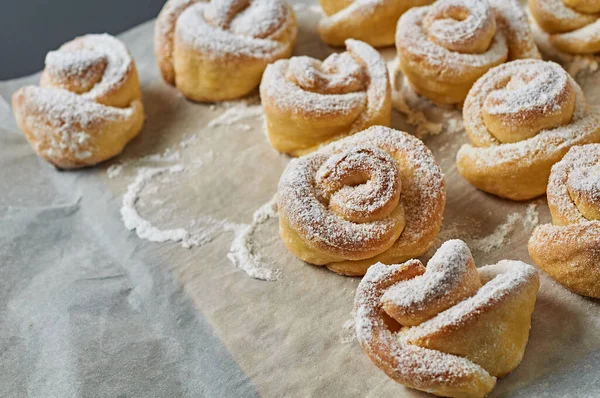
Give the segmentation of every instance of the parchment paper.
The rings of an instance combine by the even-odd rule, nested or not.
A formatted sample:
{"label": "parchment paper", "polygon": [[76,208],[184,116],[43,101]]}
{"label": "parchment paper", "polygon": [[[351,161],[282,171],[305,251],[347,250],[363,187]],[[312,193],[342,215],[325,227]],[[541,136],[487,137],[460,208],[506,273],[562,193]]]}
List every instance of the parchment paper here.
{"label": "parchment paper", "polygon": [[[283,397],[408,397],[429,396],[396,384],[371,363],[353,338],[350,319],[357,278],[347,278],[301,262],[286,251],[278,236],[275,217],[256,227],[251,253],[264,265],[277,270],[278,280],[269,282],[253,279],[227,259],[237,230],[252,223],[253,213],[273,197],[279,177],[289,159],[272,150],[263,134],[263,121],[252,102],[220,105],[190,103],[160,79],[153,56],[152,21],[120,36],[132,53],[139,69],[147,116],[143,131],[118,158],[96,168],[62,173],[37,158],[15,125],[9,103],[12,92],[24,84],[37,83],[39,75],[0,84],[0,396],[13,397]],[[597,365],[600,358],[600,303],[571,294],[541,272],[541,288],[534,313],[530,339],[523,363],[499,383],[490,396],[591,397],[600,396],[600,377]],[[478,266],[509,258],[531,262],[525,246],[533,225],[520,219],[539,213],[540,223],[550,221],[545,198],[526,203],[511,203],[477,191],[458,175],[454,163],[456,151],[467,138],[464,131],[445,131],[424,138],[445,171],[448,197],[443,228],[438,244],[449,238],[464,238],[473,248]],[[184,172],[158,176],[141,191],[135,208],[158,228],[201,228],[205,235],[199,245],[188,250],[173,242],[157,243],[146,241],[124,227],[120,213],[122,198],[142,167],[162,167],[182,164]],[[322,58],[334,51],[320,42],[315,28],[320,15],[314,3],[295,3],[301,33],[295,53]],[[590,102],[600,103],[596,76],[580,78]],[[403,115],[394,113],[393,127],[415,133]],[[490,235],[503,237],[504,245],[490,250],[484,239]],[[224,113],[237,114],[241,120],[218,118]],[[386,57],[391,60],[394,50],[385,50]]]}

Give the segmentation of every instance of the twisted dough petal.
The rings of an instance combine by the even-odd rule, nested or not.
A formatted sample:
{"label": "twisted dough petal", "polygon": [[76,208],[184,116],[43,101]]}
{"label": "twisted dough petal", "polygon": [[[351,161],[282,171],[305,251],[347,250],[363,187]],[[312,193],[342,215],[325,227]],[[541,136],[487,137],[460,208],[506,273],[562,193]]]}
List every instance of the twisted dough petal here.
{"label": "twisted dough petal", "polygon": [[[376,125],[363,132],[328,145],[314,153],[290,162],[279,181],[278,200],[280,212],[280,231],[285,244],[300,259],[316,265],[326,265],[333,271],[347,275],[362,275],[369,266],[379,261],[391,262],[402,261],[422,254],[431,246],[440,228],[445,199],[445,190],[442,172],[430,152],[419,140],[405,133]],[[332,200],[338,194],[339,202]]]}
{"label": "twisted dough petal", "polygon": [[363,41],[375,47],[394,45],[394,40],[397,21],[404,12],[411,8],[430,4],[435,0],[357,0],[353,1],[339,0],[319,0],[326,15],[319,23],[319,33],[322,40],[331,45],[342,46],[346,40],[352,38]]}
{"label": "twisted dough petal", "polygon": [[155,31],[155,52],[163,77],[167,83],[174,84],[186,97],[200,101],[214,101],[238,98],[247,94],[258,86],[265,67],[276,60],[290,56],[297,37],[297,26],[292,8],[283,0],[215,0],[209,3],[203,1],[181,0],[169,0],[165,5],[157,20]]}
{"label": "twisted dough petal", "polygon": [[[493,389],[496,380],[516,367],[521,361],[528,338],[531,315],[540,283],[534,267],[515,261],[504,261],[477,270],[467,246],[461,241],[455,240],[444,243],[426,269],[417,259],[402,264],[389,266],[377,264],[370,268],[357,289],[355,300],[355,321],[357,338],[372,362],[394,380],[410,387],[443,396],[460,397],[483,397]],[[407,309],[411,307],[413,327],[395,320],[394,305]],[[448,302],[442,302],[445,295]]]}
{"label": "twisted dough petal", "polygon": [[585,0],[529,0],[529,8],[535,21],[540,28],[548,34],[550,43],[560,51],[573,54],[591,54],[600,51],[600,4]]}
{"label": "twisted dough petal", "polygon": [[476,80],[491,68],[504,62],[509,59],[526,58],[540,58],[536,48],[524,14],[512,0],[503,2],[494,0],[441,0],[428,7],[413,8],[405,13],[398,22],[396,37],[396,44],[400,61],[398,66],[416,91],[438,103],[447,104],[457,104],[463,102],[469,90]]}
{"label": "twisted dough petal", "polygon": [[263,77],[260,88],[261,98],[265,112],[268,133],[271,144],[277,150],[297,156],[313,151],[319,146],[365,129],[373,125],[389,125],[391,116],[391,90],[386,65],[379,53],[367,44],[354,40],[347,40],[347,52],[340,54],[333,54],[323,62],[307,57],[295,57],[289,60],[280,60],[268,66]]}
{"label": "twisted dough petal", "polygon": [[548,201],[554,225],[548,224],[537,227],[528,243],[529,252],[535,263],[552,277],[574,292],[579,294],[600,299],[600,144],[590,144],[583,146],[574,146],[559,163],[553,166],[548,185]]}
{"label": "twisted dough petal", "polygon": [[576,145],[600,141],[600,108],[588,108],[582,90],[568,74],[557,64],[534,60],[519,60],[493,68],[477,82],[470,91],[463,109],[464,124],[472,144],[463,145],[457,155],[457,166],[459,171],[470,183],[487,192],[515,200],[527,200],[545,193],[551,166],[559,161],[569,148]]}
{"label": "twisted dough petal", "polygon": [[144,114],[138,77],[134,62],[124,45],[114,37],[107,35],[86,35],[63,45],[59,50],[48,53],[46,60],[46,67],[41,77],[40,87],[28,86],[19,90],[13,95],[12,102],[17,124],[38,154],[59,168],[77,168],[96,164],[119,154],[127,143],[140,132],[144,119]]}

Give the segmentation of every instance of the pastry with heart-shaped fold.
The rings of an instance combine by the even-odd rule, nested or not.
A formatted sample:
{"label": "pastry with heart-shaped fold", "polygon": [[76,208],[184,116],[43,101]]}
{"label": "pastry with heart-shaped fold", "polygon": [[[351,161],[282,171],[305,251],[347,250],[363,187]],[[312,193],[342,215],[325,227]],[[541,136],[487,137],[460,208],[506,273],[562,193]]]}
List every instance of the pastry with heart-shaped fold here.
{"label": "pastry with heart-shaped fold", "polygon": [[279,151],[297,156],[311,152],[321,145],[365,129],[374,125],[389,125],[391,117],[391,90],[385,61],[378,52],[367,44],[356,40],[347,40],[347,52],[332,55],[322,62],[312,58],[303,56],[275,62],[267,67],[260,86],[261,99],[265,113],[267,131],[271,145]]}
{"label": "pastry with heart-shaped fold", "polygon": [[553,167],[548,184],[547,197],[553,223],[542,225],[536,228],[528,244],[530,255],[536,264],[552,277],[575,293],[600,299],[600,143],[572,147],[564,158]]}
{"label": "pastry with heart-shaped fold", "polygon": [[452,240],[444,243],[425,267],[419,260],[388,266],[379,263],[371,267],[359,285],[355,298],[355,321],[357,338],[372,362],[394,380],[409,387],[442,396],[457,397],[483,397],[493,389],[497,378],[504,376],[520,364],[528,340],[532,314],[539,288],[539,279],[535,268],[522,262],[505,260],[477,269],[469,249],[461,240]]}

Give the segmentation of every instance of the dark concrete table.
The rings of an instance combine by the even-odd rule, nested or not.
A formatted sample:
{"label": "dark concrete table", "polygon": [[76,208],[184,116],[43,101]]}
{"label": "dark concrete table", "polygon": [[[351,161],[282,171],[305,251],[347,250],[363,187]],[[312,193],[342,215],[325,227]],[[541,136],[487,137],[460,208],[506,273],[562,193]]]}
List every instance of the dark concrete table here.
{"label": "dark concrete table", "polygon": [[43,69],[45,54],[78,35],[89,33],[106,33],[117,34],[150,19],[155,18],[166,0],[24,0],[20,1],[2,1],[0,16],[0,81],[30,74]]}

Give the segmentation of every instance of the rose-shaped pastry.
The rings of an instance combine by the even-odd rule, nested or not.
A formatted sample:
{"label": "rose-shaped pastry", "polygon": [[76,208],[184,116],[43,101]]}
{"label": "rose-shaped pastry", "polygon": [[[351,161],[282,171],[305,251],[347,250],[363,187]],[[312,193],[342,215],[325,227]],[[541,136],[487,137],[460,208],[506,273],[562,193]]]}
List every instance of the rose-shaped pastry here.
{"label": "rose-shaped pastry", "polygon": [[326,15],[319,23],[319,32],[322,40],[331,45],[340,46],[348,39],[352,38],[364,41],[375,47],[393,45],[397,22],[401,15],[412,7],[422,6],[430,4],[436,0],[320,0],[321,7]]}
{"label": "rose-shaped pastry", "polygon": [[294,13],[285,0],[214,0],[209,3],[195,0],[168,0],[156,21],[155,38],[155,53],[163,77],[166,82],[173,85],[188,98],[198,101],[218,101],[238,98],[248,94],[258,86],[265,68],[270,62],[291,56],[297,35],[297,27]]}
{"label": "rose-shaped pastry", "polygon": [[355,325],[358,340],[372,362],[394,380],[409,387],[442,396],[455,397],[483,397],[493,389],[497,377],[504,377],[520,363],[528,340],[532,314],[539,288],[539,279],[534,267],[518,261],[504,261],[477,269],[468,247],[461,240],[452,240],[443,244],[426,266],[416,259],[399,265],[376,264],[370,268],[358,287],[355,298]]}
{"label": "rose-shaped pastry", "polygon": [[592,54],[600,51],[600,2],[593,0],[529,0],[529,9],[537,25],[548,35],[548,39],[551,45],[560,51],[572,54]]}
{"label": "rose-shaped pastry", "polygon": [[389,125],[391,116],[391,90],[386,65],[379,53],[367,44],[354,40],[347,40],[347,52],[332,55],[322,62],[308,57],[294,57],[289,60],[280,60],[267,67],[260,88],[261,98],[266,118],[267,131],[272,146],[279,151],[297,156],[313,151],[320,145],[363,130],[373,125]]}
{"label": "rose-shaped pastry", "polygon": [[398,22],[396,41],[399,59],[398,66],[416,92],[440,104],[457,104],[462,103],[474,82],[491,68],[508,60],[527,58],[539,58],[539,54],[530,31],[525,14],[514,0],[440,0],[430,6],[414,8],[406,12]]}
{"label": "rose-shaped pastry", "polygon": [[280,218],[280,231],[283,241],[291,252],[304,261],[317,265],[325,265],[332,271],[346,275],[363,275],[369,266],[377,262],[392,263],[409,259],[424,254],[431,246],[440,229],[446,197],[443,174],[429,149],[418,139],[406,133],[375,125],[365,131],[330,144],[311,154],[291,161],[281,177],[278,189],[278,202]]}
{"label": "rose-shaped pastry", "polygon": [[491,70],[476,83],[470,91],[463,108],[464,125],[472,145],[463,145],[457,156],[458,171],[472,184],[482,190],[511,200],[527,200],[545,193],[551,167],[562,158],[572,146],[600,141],[600,109],[588,107],[581,89],[569,74],[557,64],[538,60],[519,60],[499,66]]}
{"label": "rose-shaped pastry", "polygon": [[548,224],[539,226],[534,232],[528,244],[530,256],[538,266],[559,282],[575,293],[600,299],[600,144],[589,144],[571,148],[565,157],[553,167],[548,186],[547,198],[554,225]]}
{"label": "rose-shaped pastry", "polygon": [[105,34],[81,36],[46,55],[46,66],[41,77],[40,86],[26,86],[17,91],[12,98],[13,111],[18,125],[38,155],[59,168],[70,169],[94,165],[119,154],[128,142],[140,132],[144,121],[144,114],[138,77],[134,61],[123,44],[114,37]]}

